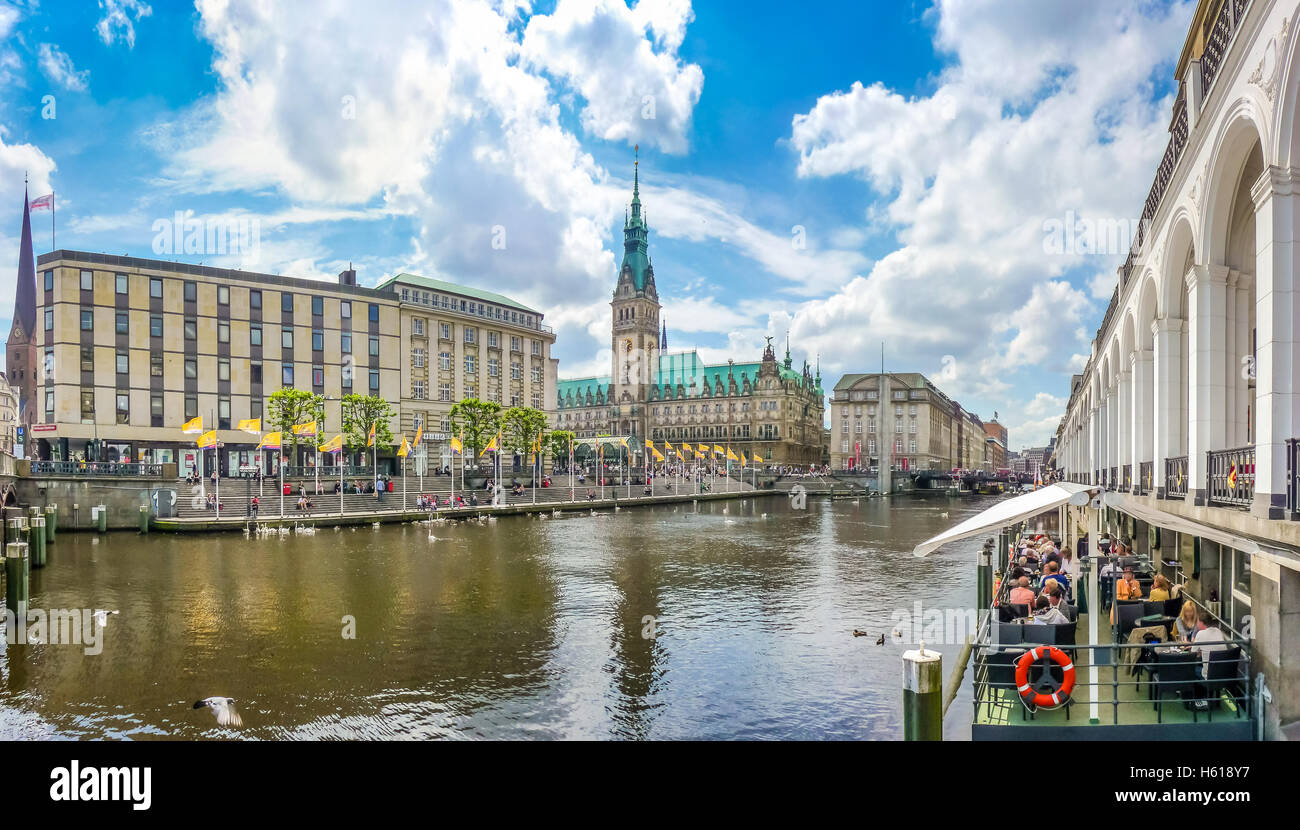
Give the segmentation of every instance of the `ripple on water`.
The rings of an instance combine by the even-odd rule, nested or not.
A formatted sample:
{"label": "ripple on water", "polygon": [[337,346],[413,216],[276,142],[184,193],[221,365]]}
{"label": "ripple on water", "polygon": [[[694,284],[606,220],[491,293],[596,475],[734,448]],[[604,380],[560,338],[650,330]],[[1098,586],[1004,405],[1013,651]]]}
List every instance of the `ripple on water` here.
{"label": "ripple on water", "polygon": [[[918,600],[927,606],[964,607],[973,602],[976,540],[921,561],[910,555],[912,545],[981,508],[978,500],[949,503],[947,521],[925,502],[811,502],[807,513],[792,512],[782,498],[715,503],[581,515],[555,522],[504,518],[494,524],[443,523],[272,537],[60,536],[59,557],[32,582],[32,608],[120,608],[104,633],[103,653],[94,657],[71,645],[0,649],[0,738],[220,739],[591,738],[896,738],[900,646],[852,636],[852,630],[889,631],[893,615]],[[214,693],[235,697],[246,727],[223,729],[191,702]]]}

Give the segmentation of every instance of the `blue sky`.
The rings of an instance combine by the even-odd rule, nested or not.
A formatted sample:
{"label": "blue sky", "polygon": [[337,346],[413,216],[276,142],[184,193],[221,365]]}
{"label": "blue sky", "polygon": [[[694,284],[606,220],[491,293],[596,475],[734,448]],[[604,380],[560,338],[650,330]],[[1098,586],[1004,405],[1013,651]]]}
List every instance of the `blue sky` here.
{"label": "blue sky", "polygon": [[[708,360],[756,358],[765,336],[790,337],[796,360],[820,358],[827,389],[844,373],[877,369],[883,339],[889,369],[924,372],[967,407],[1009,425],[1013,447],[1042,443],[1053,430],[1112,290],[1121,253],[1054,244],[1053,229],[1069,217],[1124,222],[1136,216],[1167,138],[1173,66],[1191,16],[1191,2],[992,0],[824,4],[802,10],[787,3],[589,0],[402,3],[290,3],[202,0],[192,5],[115,0],[79,4],[0,1],[0,218],[0,324],[7,327],[15,275],[23,173],[31,175],[33,195],[57,191],[59,247],[189,260],[329,280],[351,261],[367,285],[403,269],[499,291],[544,311],[556,330],[562,377],[608,371],[608,311],[636,144],[640,144],[643,198],[671,349],[698,346]],[[258,229],[251,255],[158,253],[155,227],[181,211],[212,224],[244,219]],[[50,249],[48,213],[33,222],[38,252]]]}

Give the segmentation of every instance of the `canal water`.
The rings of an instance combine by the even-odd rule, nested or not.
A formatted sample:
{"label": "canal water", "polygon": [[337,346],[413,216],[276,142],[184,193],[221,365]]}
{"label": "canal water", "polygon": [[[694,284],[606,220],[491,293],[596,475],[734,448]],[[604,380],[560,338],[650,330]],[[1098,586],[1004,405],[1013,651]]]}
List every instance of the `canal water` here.
{"label": "canal water", "polygon": [[[100,654],[88,655],[80,645],[0,645],[0,738],[253,738],[895,739],[901,737],[901,654],[909,645],[875,641],[919,600],[927,608],[972,608],[978,538],[916,560],[911,546],[990,504],[990,499],[809,501],[807,511],[793,510],[782,496],[553,517],[336,529],[282,537],[60,534],[45,569],[31,573],[31,607],[45,609],[110,608]],[[244,725],[238,730],[219,728],[208,710],[193,710],[193,701],[212,695],[235,697]],[[944,725],[949,739],[969,737],[969,673]],[[961,646],[941,645],[946,676]],[[355,621],[355,637],[345,637],[346,617]]]}

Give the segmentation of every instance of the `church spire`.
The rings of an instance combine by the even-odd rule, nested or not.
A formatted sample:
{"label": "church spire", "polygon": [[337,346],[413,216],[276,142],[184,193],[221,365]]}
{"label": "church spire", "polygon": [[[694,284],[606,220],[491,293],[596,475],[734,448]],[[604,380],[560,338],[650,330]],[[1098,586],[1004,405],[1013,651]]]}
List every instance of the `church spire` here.
{"label": "church spire", "polygon": [[23,217],[21,230],[16,292],[15,296],[11,339],[16,333],[20,341],[27,341],[34,331],[36,307],[35,298],[35,273],[32,235],[30,223],[30,208],[27,189],[25,184]]}
{"label": "church spire", "polygon": [[662,324],[661,342],[660,346],[661,352],[667,350],[668,346],[668,342],[666,330],[666,320]]}

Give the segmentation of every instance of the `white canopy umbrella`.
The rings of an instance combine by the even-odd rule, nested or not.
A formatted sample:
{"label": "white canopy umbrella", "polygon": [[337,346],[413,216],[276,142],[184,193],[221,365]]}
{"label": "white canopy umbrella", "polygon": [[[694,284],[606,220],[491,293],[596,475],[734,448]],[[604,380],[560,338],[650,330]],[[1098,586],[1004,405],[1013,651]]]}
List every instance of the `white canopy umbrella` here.
{"label": "white canopy umbrella", "polygon": [[947,543],[977,535],[1015,523],[1063,505],[1076,493],[1093,489],[1086,485],[1069,482],[1059,482],[1022,495],[1003,500],[946,531],[919,544],[914,549],[914,556],[923,557]]}

